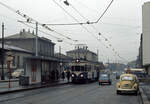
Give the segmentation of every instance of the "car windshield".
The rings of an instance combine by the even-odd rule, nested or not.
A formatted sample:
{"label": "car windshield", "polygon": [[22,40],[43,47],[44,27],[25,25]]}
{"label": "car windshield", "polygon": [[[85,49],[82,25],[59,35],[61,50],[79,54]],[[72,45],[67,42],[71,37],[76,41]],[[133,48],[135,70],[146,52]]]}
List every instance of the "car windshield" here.
{"label": "car windshield", "polygon": [[120,79],[123,81],[133,81],[134,80],[133,77],[129,76],[124,76]]}
{"label": "car windshield", "polygon": [[106,74],[104,74],[100,76],[100,78],[107,79],[108,79],[108,75]]}

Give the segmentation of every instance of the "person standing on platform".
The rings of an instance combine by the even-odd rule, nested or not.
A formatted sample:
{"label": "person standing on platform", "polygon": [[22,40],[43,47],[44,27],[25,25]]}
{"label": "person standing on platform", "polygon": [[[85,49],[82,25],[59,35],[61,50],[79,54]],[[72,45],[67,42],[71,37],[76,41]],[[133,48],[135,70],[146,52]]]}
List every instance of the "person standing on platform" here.
{"label": "person standing on platform", "polygon": [[65,76],[65,72],[63,70],[62,74],[62,78],[64,82]]}
{"label": "person standing on platform", "polygon": [[67,78],[69,84],[70,81],[70,71],[68,69],[67,74]]}

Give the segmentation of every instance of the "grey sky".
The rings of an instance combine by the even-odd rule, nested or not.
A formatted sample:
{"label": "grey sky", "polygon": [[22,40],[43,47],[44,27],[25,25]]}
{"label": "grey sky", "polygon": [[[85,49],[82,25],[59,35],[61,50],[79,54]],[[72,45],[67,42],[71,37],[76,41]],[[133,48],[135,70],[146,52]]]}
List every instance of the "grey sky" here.
{"label": "grey sky", "polygon": [[[88,45],[89,49],[97,53],[97,48],[99,52],[100,57],[99,60],[106,62],[108,59],[113,61],[117,59],[118,60],[122,60],[118,62],[125,62],[118,57],[114,56],[114,54],[111,50],[106,48],[104,45],[109,46],[110,43],[116,51],[123,57],[130,61],[136,59],[138,52],[140,38],[141,30],[141,7],[144,1],[141,0],[115,0],[107,12],[100,21],[100,22],[91,26],[86,24],[85,26],[93,35],[89,34],[81,25],[75,26],[49,26],[59,32],[67,36],[73,38],[71,39],[79,40],[76,44],[80,43],[84,43]],[[10,6],[15,9],[20,11],[37,20],[43,23],[69,23],[76,22],[54,3],[53,0],[0,0],[2,2]],[[96,21],[105,9],[108,4],[109,4],[111,0],[67,0],[85,17],[91,21]],[[17,20],[24,20],[24,19],[6,8],[0,5],[0,23],[5,22],[6,27],[5,32],[6,36],[14,34],[20,31],[20,29],[24,28],[29,29],[22,24],[18,23]],[[69,50],[74,49],[74,45],[70,45],[64,42],[69,42],[74,44],[72,41],[65,39],[63,43],[58,43],[56,39],[42,33],[38,33],[41,36],[47,37],[56,43],[56,50],[58,53],[58,47],[61,46],[62,48],[62,52],[64,53]],[[63,0],[54,0],[62,6],[73,16],[80,22],[86,22],[86,20],[79,15],[74,9],[69,6],[66,6],[63,4]],[[48,31],[40,27],[44,31],[56,36],[60,38],[64,38],[56,34]],[[99,43],[94,37],[95,37],[101,40]],[[105,41],[104,37],[108,38],[109,42]],[[98,35],[99,31],[103,35],[101,36]],[[1,27],[0,30],[1,33]],[[145,1],[150,1],[146,0]]]}

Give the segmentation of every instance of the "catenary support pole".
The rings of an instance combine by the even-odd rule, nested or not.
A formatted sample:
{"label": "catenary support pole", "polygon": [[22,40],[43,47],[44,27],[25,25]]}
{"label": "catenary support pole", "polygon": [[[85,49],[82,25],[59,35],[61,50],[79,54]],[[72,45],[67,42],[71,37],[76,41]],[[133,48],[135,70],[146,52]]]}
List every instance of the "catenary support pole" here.
{"label": "catenary support pole", "polygon": [[38,22],[36,22],[36,56],[38,56]]}

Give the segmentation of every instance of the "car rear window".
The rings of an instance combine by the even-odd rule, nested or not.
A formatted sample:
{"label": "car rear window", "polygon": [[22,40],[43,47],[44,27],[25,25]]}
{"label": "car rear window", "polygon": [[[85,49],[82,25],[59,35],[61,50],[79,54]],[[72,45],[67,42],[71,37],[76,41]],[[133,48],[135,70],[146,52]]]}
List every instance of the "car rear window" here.
{"label": "car rear window", "polygon": [[123,81],[133,81],[134,80],[133,77],[129,76],[124,76],[120,79]]}

